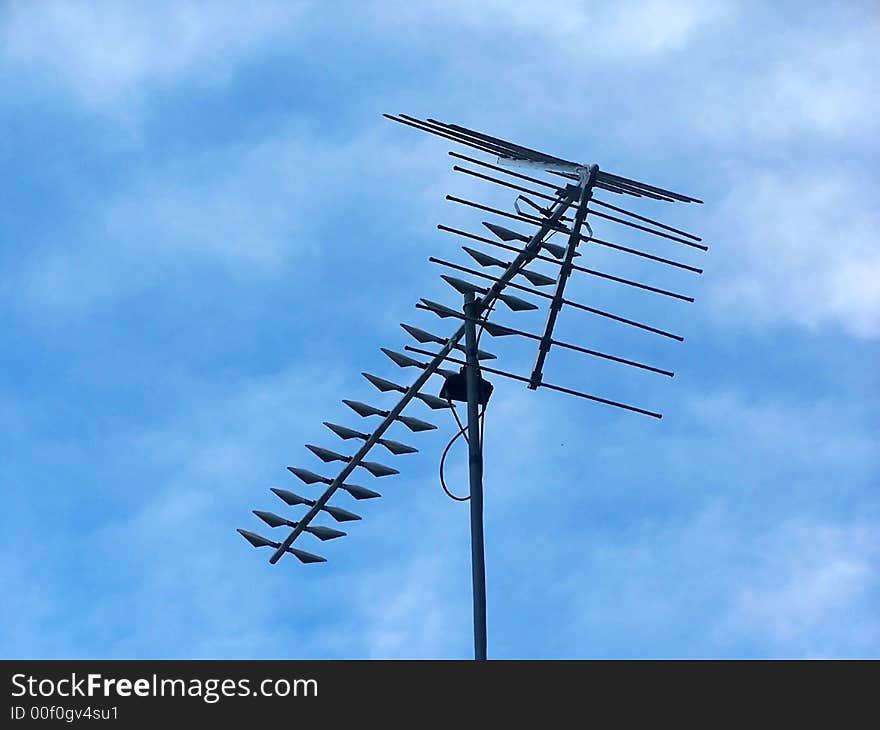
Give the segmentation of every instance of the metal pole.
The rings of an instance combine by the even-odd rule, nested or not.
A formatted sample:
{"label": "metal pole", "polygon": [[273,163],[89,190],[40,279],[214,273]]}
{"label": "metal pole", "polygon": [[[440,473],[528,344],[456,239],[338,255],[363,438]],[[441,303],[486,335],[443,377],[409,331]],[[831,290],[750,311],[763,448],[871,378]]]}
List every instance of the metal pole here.
{"label": "metal pole", "polygon": [[467,405],[467,426],[469,463],[471,543],[474,632],[474,655],[476,660],[485,660],[487,655],[485,563],[483,525],[482,448],[479,419],[480,379],[477,350],[476,320],[480,312],[473,292],[468,292],[464,296]]}
{"label": "metal pole", "polygon": [[573,267],[573,260],[580,238],[580,230],[586,218],[588,212],[587,205],[592,195],[592,190],[598,170],[598,165],[592,165],[581,172],[579,201],[566,250],[565,259],[561,266],[555,294],[549,307],[548,316],[543,336],[540,340],[537,356],[528,387],[533,390],[537,389],[542,382],[544,362],[553,343],[551,338],[557,317],[564,301],[563,296],[566,284]]}

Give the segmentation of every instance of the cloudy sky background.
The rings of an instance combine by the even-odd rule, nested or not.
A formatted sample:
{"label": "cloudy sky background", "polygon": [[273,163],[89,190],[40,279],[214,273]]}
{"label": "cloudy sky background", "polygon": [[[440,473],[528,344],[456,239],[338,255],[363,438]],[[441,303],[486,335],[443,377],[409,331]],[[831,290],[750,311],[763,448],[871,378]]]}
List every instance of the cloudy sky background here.
{"label": "cloudy sky background", "polygon": [[[880,309],[877,185],[880,14],[872,3],[556,2],[295,3],[262,2],[5,2],[0,5],[0,236],[0,430],[3,548],[0,558],[0,652],[4,657],[199,658],[469,657],[471,649],[468,507],[445,498],[435,476],[439,452],[453,431],[452,419],[415,404],[408,412],[440,424],[437,433],[413,435],[396,425],[391,436],[419,446],[420,454],[393,459],[399,477],[356,480],[383,493],[381,501],[333,500],[364,515],[343,540],[302,545],[328,557],[327,565],[303,566],[289,558],[273,567],[234,532],[238,526],[270,533],[249,510],[290,511],[267,490],[272,485],[316,494],[284,471],[287,464],[321,470],[303,442],[350,452],[320,422],[367,426],[339,402],[343,396],[388,405],[359,372],[409,379],[377,350],[407,344],[401,320],[443,333],[453,326],[412,308],[420,295],[455,303],[427,256],[469,262],[438,222],[478,230],[481,217],[444,200],[447,191],[510,208],[512,195],[452,172],[445,142],[388,122],[381,112],[439,117],[703,198],[705,206],[634,205],[705,237],[708,254],[597,222],[596,234],[705,267],[702,277],[601,250],[583,252],[591,266],[695,295],[688,305],[575,274],[570,296],[683,334],[683,344],[609,326],[569,309],[560,317],[560,337],[674,369],[674,380],[552,351],[546,379],[664,412],[661,422],[498,380],[486,421],[486,495],[490,655],[497,657],[796,657],[880,655],[880,459],[877,452]],[[533,347],[483,338],[510,371],[528,372]],[[497,320],[535,331],[545,315],[499,313]],[[465,462],[458,450],[448,470],[453,489],[465,486]]]}

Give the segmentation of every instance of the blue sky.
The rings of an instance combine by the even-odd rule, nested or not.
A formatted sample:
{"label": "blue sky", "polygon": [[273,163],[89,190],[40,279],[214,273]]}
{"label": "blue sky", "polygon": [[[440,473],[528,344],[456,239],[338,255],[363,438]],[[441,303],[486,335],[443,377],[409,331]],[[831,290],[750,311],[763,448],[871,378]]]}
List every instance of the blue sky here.
{"label": "blue sky", "polygon": [[[706,206],[639,205],[639,210],[705,236],[707,254],[596,222],[596,234],[705,267],[702,278],[597,250],[584,253],[597,268],[691,293],[695,304],[666,300],[576,275],[571,297],[680,332],[684,344],[603,325],[582,312],[562,311],[559,336],[673,369],[673,380],[552,351],[547,380],[663,411],[661,422],[497,380],[486,429],[486,517],[491,657],[859,657],[880,655],[880,528],[877,365],[880,312],[877,193],[878,15],[871,3],[554,2],[295,3],[261,2],[0,3],[0,156],[5,174],[0,181],[0,352],[0,482],[6,503],[2,518],[0,654],[10,657],[204,658],[467,657],[471,651],[468,512],[441,493],[436,460],[454,425],[417,404],[407,412],[441,424],[432,435],[391,430],[421,451],[395,460],[400,477],[359,480],[384,496],[355,506],[364,519],[338,541],[302,543],[330,561],[305,567],[291,559],[272,566],[235,533],[237,526],[267,532],[250,509],[288,510],[267,490],[274,485],[313,494],[283,469],[289,464],[319,470],[304,442],[345,450],[320,423],[325,419],[362,427],[340,398],[391,404],[360,377],[361,370],[406,379],[377,349],[407,344],[400,321],[443,333],[452,326],[412,308],[420,296],[456,301],[426,259],[431,254],[467,264],[458,241],[434,228],[438,221],[477,231],[481,217],[444,200],[447,192],[510,207],[511,195],[453,173],[445,142],[387,122],[381,112],[439,117],[703,198]],[[528,371],[532,345],[486,340],[510,371]],[[544,315],[500,313],[499,321],[539,330]],[[449,482],[464,486],[464,454],[453,452]]]}

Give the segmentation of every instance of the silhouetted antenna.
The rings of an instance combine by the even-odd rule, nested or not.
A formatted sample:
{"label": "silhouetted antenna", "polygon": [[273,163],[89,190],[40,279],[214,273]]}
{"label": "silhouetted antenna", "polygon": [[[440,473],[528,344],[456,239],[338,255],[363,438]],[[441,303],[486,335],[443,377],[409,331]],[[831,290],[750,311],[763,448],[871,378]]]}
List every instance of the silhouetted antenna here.
{"label": "silhouetted antenna", "polygon": [[[545,381],[544,374],[552,349],[563,349],[653,376],[673,377],[672,370],[619,353],[562,340],[553,333],[564,307],[679,343],[684,338],[662,327],[571,299],[566,290],[571,277],[582,274],[646,295],[693,303],[692,296],[587,266],[589,245],[622,254],[621,260],[639,258],[652,264],[700,275],[703,268],[686,261],[595,236],[587,218],[649,235],[661,243],[707,251],[699,236],[594,196],[598,189],[632,200],[642,198],[673,203],[702,203],[697,199],[671,190],[601,170],[597,164],[581,164],[458,125],[400,114],[386,118],[494,157],[493,162],[452,151],[448,154],[471,167],[454,164],[453,171],[512,192],[511,211],[448,194],[447,200],[502,219],[481,222],[490,237],[440,224],[438,228],[470,242],[461,248],[469,266],[432,256],[428,260],[450,272],[440,275],[462,301],[453,306],[422,297],[415,307],[459,326],[446,336],[405,322],[400,326],[417,344],[398,349],[380,348],[392,366],[418,374],[408,386],[386,376],[363,372],[364,379],[380,393],[397,395],[395,403],[387,409],[358,400],[342,400],[361,420],[354,425],[323,422],[346,453],[310,443],[305,446],[321,463],[321,471],[340,464],[331,477],[305,467],[291,466],[287,470],[308,487],[324,485],[323,491],[312,499],[275,486],[270,490],[288,506],[307,509],[296,520],[258,509],[253,513],[269,527],[289,530],[282,541],[272,541],[247,530],[238,530],[253,547],[272,547],[271,564],[292,553],[302,563],[323,562],[326,558],[292,546],[305,532],[323,542],[345,536],[343,531],[313,522],[323,513],[337,522],[361,520],[360,516],[329,502],[341,490],[357,501],[374,500],[381,495],[370,488],[346,482],[357,468],[377,479],[400,474],[397,468],[366,458],[374,446],[381,446],[386,456],[396,457],[417,452],[416,447],[384,435],[397,422],[414,434],[436,429],[437,425],[402,412],[416,401],[433,411],[450,411],[459,426],[441,458],[441,483],[451,497],[470,502],[475,658],[486,658],[485,576],[482,509],[482,417],[494,389],[482,373],[500,376],[534,389],[551,390],[656,419],[663,417],[655,410]],[[536,342],[535,360],[528,375],[511,372],[495,365],[498,356],[478,346],[483,332],[491,339],[520,338]],[[447,490],[442,468],[450,446],[462,435],[468,443],[470,495],[459,498]],[[534,332],[489,319],[502,304],[511,316],[538,309],[546,302],[546,318],[542,330]],[[467,403],[467,423],[462,425],[453,402]],[[512,230],[510,220],[529,227],[527,232]],[[535,269],[533,264],[553,266],[549,274]],[[493,253],[474,247],[475,243],[492,247]],[[532,175],[514,169],[531,169]]]}

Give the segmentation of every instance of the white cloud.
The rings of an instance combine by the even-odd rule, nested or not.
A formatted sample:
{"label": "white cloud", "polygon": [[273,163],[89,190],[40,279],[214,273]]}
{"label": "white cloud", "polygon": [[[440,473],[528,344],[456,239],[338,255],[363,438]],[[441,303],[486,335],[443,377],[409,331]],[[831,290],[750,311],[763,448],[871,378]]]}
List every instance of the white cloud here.
{"label": "white cloud", "polygon": [[875,567],[879,548],[872,523],[789,518],[777,525],[768,520],[747,521],[718,502],[692,514],[688,520],[683,512],[641,521],[598,542],[589,538],[557,537],[568,549],[559,554],[575,559],[558,580],[552,609],[568,645],[588,648],[590,656],[747,657],[874,656],[880,647],[880,623],[874,609],[880,581]]}
{"label": "white cloud", "polygon": [[[862,422],[867,419],[870,404],[842,402],[839,398],[825,397],[808,400],[782,401],[769,394],[749,396],[742,392],[726,391],[710,391],[697,394],[682,394],[687,414],[729,450],[732,458],[748,466],[740,455],[748,452],[756,462],[779,460],[784,466],[821,467],[838,473],[849,465],[880,465],[871,437],[861,430]],[[784,461],[778,459],[781,452],[789,454]]]}
{"label": "white cloud", "polygon": [[880,545],[872,527],[855,525],[844,526],[807,522],[785,524],[761,537],[752,544],[752,568],[737,588],[729,612],[722,621],[723,628],[740,638],[745,635],[758,642],[768,644],[784,654],[797,646],[797,654],[860,655],[880,640],[880,624],[872,608],[872,598],[880,587],[876,566]]}
{"label": "white cloud", "polygon": [[792,323],[814,330],[823,326],[835,326],[856,337],[873,338],[880,336],[880,251],[878,236],[880,216],[874,204],[876,187],[871,180],[842,168],[798,167],[794,172],[742,170],[742,181],[735,185],[720,208],[714,237],[717,242],[712,252],[711,289],[713,304],[728,318],[764,323]]}
{"label": "white cloud", "polygon": [[[845,143],[859,138],[870,139],[876,135],[876,121],[880,107],[880,81],[872,71],[874,54],[880,35],[870,22],[859,28],[836,29],[832,15],[827,29],[798,28],[796,32],[750,37],[747,42],[714,61],[711,78],[705,78],[695,92],[695,104],[691,116],[699,132],[708,138],[730,143],[777,141],[810,134]],[[785,18],[767,18],[766,23],[774,25]],[[748,27],[742,26],[734,32],[747,33]]]}
{"label": "white cloud", "polygon": [[[418,179],[420,145],[408,145],[404,148],[386,142],[373,126],[345,141],[329,143],[293,119],[272,137],[242,144],[213,147],[179,160],[156,162],[147,171],[122,184],[114,194],[83,198],[83,230],[73,237],[67,232],[56,241],[43,241],[36,254],[20,261],[22,287],[15,292],[32,311],[76,315],[158,284],[170,269],[184,270],[206,264],[253,277],[276,277],[292,273],[292,264],[320,253],[327,260],[327,229],[345,205],[342,190],[358,190],[359,207],[350,210],[349,222],[370,217],[369,199],[373,190],[389,186],[389,181],[420,193],[432,178]],[[429,206],[438,207],[443,197],[436,194],[430,202],[412,196],[404,210],[384,212],[389,222],[395,215],[412,222]],[[334,243],[354,246],[356,225],[350,225]],[[408,245],[405,237],[385,242],[385,246]],[[344,249],[337,247],[331,253],[341,256]]]}
{"label": "white cloud", "polygon": [[[424,42],[423,53],[460,40],[462,28],[487,39],[485,50],[467,53],[475,82],[503,70],[500,87],[517,76],[530,94],[514,98],[524,111],[542,97],[559,113],[570,107],[567,95],[551,94],[531,81],[565,66],[558,58],[575,48],[592,57],[588,70],[570,69],[574,89],[593,82],[598,69],[618,72],[635,61],[693,46],[689,52],[712,59],[706,73],[675,78],[655,69],[622,80],[639,110],[609,96],[620,135],[634,134],[645,144],[668,132],[669,120],[710,140],[760,142],[814,133],[837,141],[863,132],[877,113],[870,62],[871,27],[826,39],[802,29],[771,43],[761,35],[728,58],[711,56],[698,42],[720,28],[727,39],[747,31],[740,9],[730,3],[644,1],[599,7],[564,1],[551,15],[529,3],[418,3],[394,8],[396,23],[389,24],[389,8],[363,10],[367,32],[383,38],[392,30],[399,44]],[[308,220],[337,183],[369,184],[370,163],[381,159],[386,178],[406,167],[403,149],[383,147],[371,136],[340,144],[319,143],[301,130],[289,128],[273,139],[157,166],[88,217],[104,222],[103,234],[91,238],[91,253],[59,247],[24,265],[30,298],[41,306],[76,307],[76,302],[113,298],[121,281],[147,283],[169,258],[193,255],[269,272],[310,245]],[[718,312],[764,323],[788,322],[810,328],[831,324],[859,337],[875,337],[880,331],[880,289],[872,284],[880,273],[870,181],[844,169],[818,170],[806,160],[791,173],[735,171],[725,177],[739,181],[721,209],[706,277]],[[242,14],[240,4],[163,3],[127,4],[15,3],[7,9],[3,58],[27,68],[48,70],[88,103],[115,108],[121,100],[164,86],[222,79],[244,58],[261,53],[325,21],[314,7],[264,2]],[[646,126],[643,92],[657,81],[668,92],[662,116]],[[491,47],[507,33],[513,48],[535,42],[535,53],[491,56]],[[561,130],[588,112],[599,118],[606,112],[587,103]],[[779,23],[779,18],[757,14],[752,22]],[[446,52],[452,70],[464,55]],[[605,96],[606,78],[595,93]]]}
{"label": "white cloud", "polygon": [[296,129],[277,138],[261,141],[249,146],[215,149],[209,154],[196,156],[181,164],[174,162],[166,166],[156,167],[108,202],[102,212],[106,238],[115,246],[127,248],[152,256],[196,254],[228,265],[268,268],[282,264],[287,257],[314,245],[305,234],[318,185],[308,173],[324,158],[335,159],[345,154],[345,148],[327,149]]}
{"label": "white cloud", "polygon": [[281,37],[295,37],[300,15],[300,3],[267,1],[257,3],[223,2],[202,3],[191,0],[159,0],[155,2],[115,2],[111,0],[83,3],[60,0],[33,2],[22,0],[6,4],[0,36],[0,59],[26,73],[43,74],[86,105],[117,113],[139,100],[145,92],[186,81],[210,85],[223,82],[234,65],[242,59],[265,50],[267,44]]}
{"label": "white cloud", "polygon": [[[870,417],[870,404],[848,404],[829,397],[808,403],[734,392],[682,393],[678,395],[685,406],[655,429],[639,431],[639,423],[611,422],[605,413],[595,428],[579,403],[579,421],[571,420],[567,409],[554,407],[555,423],[546,423],[537,402],[516,423],[516,398],[499,402],[490,423],[493,440],[505,435],[507,450],[489,454],[494,565],[502,564],[506,585],[527,584],[545,570],[556,577],[540,600],[532,602],[527,589],[509,589],[506,632],[525,632],[534,612],[555,628],[534,629],[534,638],[519,645],[546,656],[733,656],[874,655],[880,646],[880,625],[872,609],[878,587],[876,526],[870,517],[874,501],[865,494],[880,473],[874,440],[861,424]],[[574,451],[554,448],[552,436],[582,445]],[[511,557],[526,549],[530,560],[523,564]],[[520,517],[541,509],[537,522]],[[850,507],[867,517],[849,519]]]}
{"label": "white cloud", "polygon": [[[315,426],[340,388],[337,370],[296,365],[281,373],[240,381],[236,386],[209,391],[204,382],[194,383],[190,395],[166,422],[142,424],[132,420],[96,442],[77,440],[66,455],[72,461],[89,463],[89,470],[116,474],[120,481],[93,480],[75,473],[53,480],[28,498],[29,509],[10,527],[9,534],[44,536],[25,551],[23,537],[13,538],[15,561],[0,564],[0,579],[12,599],[5,604],[2,635],[13,628],[21,638],[3,636],[12,653],[31,656],[272,656],[296,640],[296,651],[303,656],[314,637],[278,625],[285,608],[273,597],[279,571],[269,574],[262,559],[233,531],[236,525],[254,527],[248,509],[271,504],[268,486],[284,475],[283,465],[301,445],[290,437]],[[68,523],[58,503],[76,502],[77,526]],[[107,510],[97,524],[81,527],[97,503]],[[59,447],[53,438],[40,444],[40,452],[51,453]],[[242,590],[253,595],[246,611],[242,609]],[[281,629],[298,635],[275,642]],[[318,655],[331,645],[323,636]],[[70,609],[75,604],[86,606],[82,612]]]}
{"label": "white cloud", "polygon": [[[147,94],[183,84],[212,86],[224,83],[242,62],[277,48],[289,49],[313,30],[329,39],[346,32],[321,3],[266,0],[257,4],[234,0],[206,4],[190,0],[116,3],[106,0],[84,4],[61,0],[33,3],[22,0],[7,5],[0,38],[0,59],[23,74],[46,80],[94,110],[122,117],[138,111]],[[444,2],[351,4],[347,10],[360,29],[379,39],[393,35],[396,45],[417,44],[423,53],[430,48],[444,53],[454,68],[462,56],[451,49],[476,35],[484,38],[486,55],[467,61],[497,73],[491,50],[500,45],[528,48],[530,53],[516,56],[517,72],[534,73],[534,56],[566,73],[573,57],[594,67],[609,63],[631,64],[686,47],[701,32],[736,15],[732,2],[638,0],[604,6],[564,0],[550,9],[523,2],[453,0]]]}
{"label": "white cloud", "polygon": [[[681,47],[707,26],[730,15],[732,4],[725,2],[697,2],[693,0],[640,0],[609,4],[584,3],[577,0],[564,0],[544,7],[528,1],[484,0],[476,3],[465,0],[413,3],[395,7],[394,15],[400,18],[417,38],[428,37],[435,33],[438,26],[485,34],[487,41],[528,45],[530,57],[548,54],[585,59],[611,57],[618,61],[644,58]],[[381,13],[374,17],[377,22],[390,27],[387,14]]]}
{"label": "white cloud", "polygon": [[462,632],[457,624],[468,614],[461,592],[449,590],[449,573],[444,554],[400,556],[403,562],[383,571],[374,571],[358,577],[356,584],[356,605],[360,607],[358,629],[370,658],[382,659],[449,656]]}

